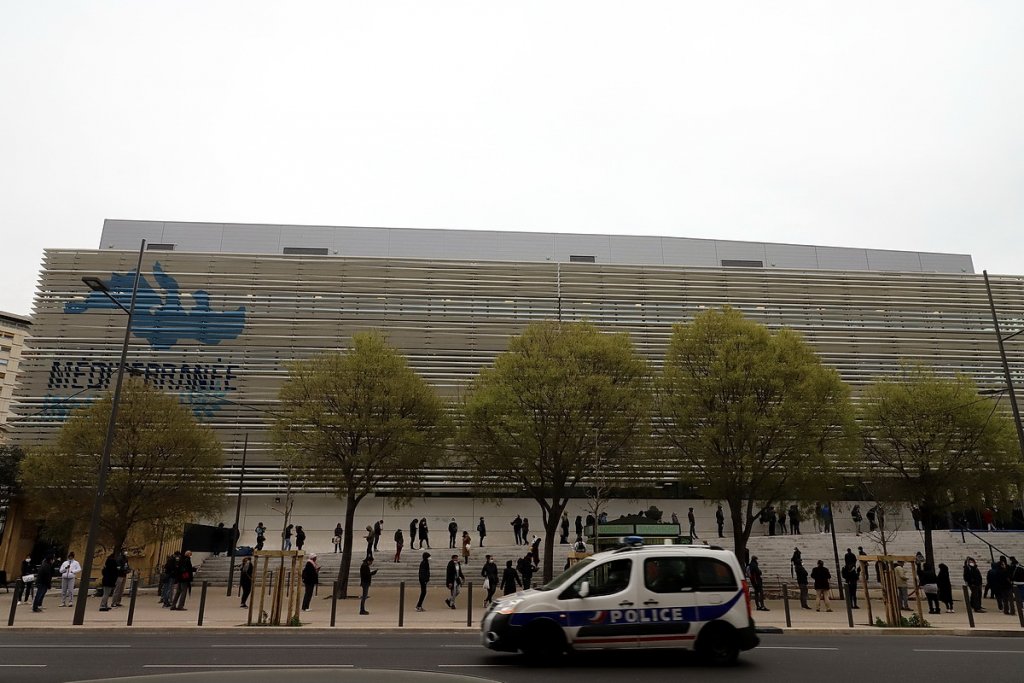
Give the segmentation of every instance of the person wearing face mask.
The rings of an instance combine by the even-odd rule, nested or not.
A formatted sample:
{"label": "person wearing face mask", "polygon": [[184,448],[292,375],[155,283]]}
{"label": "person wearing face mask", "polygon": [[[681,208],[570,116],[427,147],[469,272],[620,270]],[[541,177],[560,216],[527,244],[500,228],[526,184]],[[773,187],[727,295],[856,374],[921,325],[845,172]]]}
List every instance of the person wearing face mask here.
{"label": "person wearing face mask", "polygon": [[969,588],[971,609],[975,612],[986,612],[982,605],[982,592],[983,578],[974,558],[969,557],[965,560],[963,577],[965,585]]}

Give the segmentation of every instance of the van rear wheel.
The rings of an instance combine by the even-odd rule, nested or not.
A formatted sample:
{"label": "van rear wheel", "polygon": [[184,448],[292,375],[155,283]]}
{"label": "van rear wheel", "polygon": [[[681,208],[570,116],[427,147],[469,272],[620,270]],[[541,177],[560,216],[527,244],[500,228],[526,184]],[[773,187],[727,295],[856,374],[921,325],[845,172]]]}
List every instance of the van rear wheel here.
{"label": "van rear wheel", "polygon": [[532,624],[527,628],[521,649],[526,656],[536,661],[550,661],[564,654],[567,650],[567,644],[561,628],[553,622],[545,620]]}
{"label": "van rear wheel", "polygon": [[739,648],[734,628],[729,625],[722,623],[714,623],[706,625],[701,631],[697,644],[697,651],[706,662],[714,666],[731,666],[737,662],[739,654]]}

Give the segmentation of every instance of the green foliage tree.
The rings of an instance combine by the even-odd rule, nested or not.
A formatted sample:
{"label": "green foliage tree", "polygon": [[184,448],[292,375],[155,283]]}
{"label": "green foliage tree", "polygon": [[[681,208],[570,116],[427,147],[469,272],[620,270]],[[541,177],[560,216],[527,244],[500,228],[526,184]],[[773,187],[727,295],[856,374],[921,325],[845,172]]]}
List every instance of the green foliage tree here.
{"label": "green foliage tree", "polygon": [[980,503],[984,499],[991,501],[1008,500],[1010,488],[1019,485],[1022,473],[1019,450],[1012,422],[999,408],[995,400],[981,396],[972,380],[964,374],[949,378],[939,377],[929,368],[916,365],[904,367],[898,375],[877,381],[866,390],[859,407],[865,451],[868,458],[867,467],[881,475],[878,490],[880,494],[902,502],[912,502],[920,507],[924,530],[926,560],[934,564],[932,521],[935,516]]}
{"label": "green foliage tree", "polygon": [[673,461],[690,477],[704,496],[728,504],[736,554],[743,561],[750,533],[762,510],[780,501],[819,495],[835,464],[848,456],[855,442],[855,430],[848,389],[834,369],[826,367],[799,334],[786,329],[773,333],[729,307],[701,312],[691,323],[675,325],[657,390],[659,408],[655,430]]}
{"label": "green foliage tree", "polygon": [[592,324],[544,322],[532,325],[510,341],[508,351],[498,356],[492,368],[484,368],[472,384],[465,401],[462,440],[479,492],[496,497],[510,491],[524,491],[541,506],[545,534],[544,543],[543,575],[545,582],[552,577],[554,536],[564,509],[582,481],[595,477],[595,466],[614,467],[618,477],[635,476],[643,455],[642,436],[648,431],[649,387],[647,366],[625,334],[603,334]]}
{"label": "green foliage tree", "polygon": [[345,505],[343,551],[338,580],[340,597],[346,597],[352,555],[353,521],[358,504],[368,495],[386,489],[394,502],[407,501],[422,491],[422,471],[443,462],[448,421],[444,404],[431,387],[409,367],[404,357],[391,347],[378,332],[354,334],[348,353],[327,353],[291,364],[288,378],[280,390],[281,413],[271,432],[280,457],[323,482],[329,482]]}
{"label": "green foliage tree", "polygon": [[7,512],[13,498],[19,490],[20,483],[19,470],[20,464],[24,457],[24,452],[20,447],[3,443],[0,447],[0,539],[2,541],[6,524]]}
{"label": "green foliage tree", "polygon": [[[102,542],[113,550],[122,549],[129,538],[142,541],[152,540],[166,520],[185,520],[219,512],[224,502],[223,484],[218,473],[223,461],[221,446],[210,428],[197,422],[191,411],[171,395],[152,388],[139,379],[127,379],[123,387],[100,524]],[[109,392],[90,405],[72,413],[52,445],[28,453],[21,465],[22,481],[30,506],[53,525],[68,520],[87,525],[91,513],[112,402]]]}

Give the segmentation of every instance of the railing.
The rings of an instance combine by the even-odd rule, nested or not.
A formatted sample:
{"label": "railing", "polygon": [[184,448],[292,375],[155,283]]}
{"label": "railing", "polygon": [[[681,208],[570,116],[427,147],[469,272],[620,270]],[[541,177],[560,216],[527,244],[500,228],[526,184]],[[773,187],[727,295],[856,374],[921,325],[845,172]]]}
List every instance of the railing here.
{"label": "railing", "polygon": [[[1011,554],[999,548],[980,536],[972,530],[961,527],[959,529],[963,542],[966,543],[966,534],[970,534],[975,538],[982,542],[988,547],[990,554],[990,561],[994,563],[995,561],[995,552],[998,552],[1002,556],[1007,556]],[[951,529],[951,532],[955,532],[955,529]]]}

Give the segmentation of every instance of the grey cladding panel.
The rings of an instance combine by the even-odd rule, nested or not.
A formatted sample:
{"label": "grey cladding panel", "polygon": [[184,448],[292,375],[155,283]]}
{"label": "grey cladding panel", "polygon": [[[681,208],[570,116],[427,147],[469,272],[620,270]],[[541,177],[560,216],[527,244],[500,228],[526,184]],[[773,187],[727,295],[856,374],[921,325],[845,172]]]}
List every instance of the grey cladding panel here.
{"label": "grey cladding panel", "polygon": [[222,247],[223,224],[213,223],[173,223],[169,222],[164,224],[163,238],[162,242],[176,244],[175,251],[204,252],[219,252]]}
{"label": "grey cladding panel", "polygon": [[831,270],[868,270],[869,266],[865,250],[835,247],[815,247],[819,268]]}
{"label": "grey cladding panel", "polygon": [[398,258],[408,257],[415,258],[445,258],[445,251],[442,231],[432,230],[404,229],[390,229],[389,257]]}
{"label": "grey cladding panel", "polygon": [[282,226],[265,225],[224,224],[223,229],[222,251],[229,253],[266,253],[270,254],[281,253]]}
{"label": "grey cladding panel", "polygon": [[873,270],[908,272],[920,272],[921,268],[920,258],[918,252],[906,252],[875,250],[866,250],[869,268]]}
{"label": "grey cladding panel", "polygon": [[974,268],[971,256],[967,255],[953,254],[929,253],[924,252],[919,254],[921,261],[922,270],[926,272],[954,272],[974,273]]}
{"label": "grey cladding panel", "polygon": [[818,265],[816,250],[814,246],[771,244],[765,244],[765,267],[774,268],[817,269]]}
{"label": "grey cladding panel", "polygon": [[662,238],[662,251],[665,265],[680,265],[716,267],[720,266],[716,252],[715,241],[707,240],[683,238]]}
{"label": "grey cladding panel", "polygon": [[138,221],[105,220],[101,236],[100,249],[133,249],[137,251],[141,240],[145,239],[149,242],[164,243],[163,230],[164,224],[160,222]]}
{"label": "grey cladding panel", "polygon": [[569,261],[571,255],[582,256],[594,256],[597,263],[608,263],[610,259],[608,236],[602,235],[556,234],[554,239],[555,247],[555,259],[559,261]]}
{"label": "grey cladding panel", "polygon": [[609,236],[609,242],[611,263],[647,265],[660,265],[664,263],[661,238],[651,237]]}
{"label": "grey cladding panel", "polygon": [[493,258],[499,260],[549,261],[554,259],[554,235],[547,233],[513,233],[500,233],[498,240],[497,250]]}
{"label": "grey cladding panel", "polygon": [[375,228],[345,227],[336,229],[335,242],[336,248],[340,256],[379,256],[388,254],[389,231]]}
{"label": "grey cladding panel", "polygon": [[724,260],[742,260],[761,261],[763,264],[766,260],[765,251],[765,245],[762,243],[754,243],[730,241],[716,241],[716,252],[719,263]]}
{"label": "grey cladding panel", "polygon": [[497,237],[493,232],[485,231],[453,230],[455,231],[444,231],[443,237],[444,251],[445,258],[467,260],[482,260],[482,255],[496,253]]}

